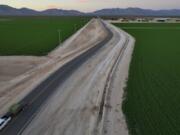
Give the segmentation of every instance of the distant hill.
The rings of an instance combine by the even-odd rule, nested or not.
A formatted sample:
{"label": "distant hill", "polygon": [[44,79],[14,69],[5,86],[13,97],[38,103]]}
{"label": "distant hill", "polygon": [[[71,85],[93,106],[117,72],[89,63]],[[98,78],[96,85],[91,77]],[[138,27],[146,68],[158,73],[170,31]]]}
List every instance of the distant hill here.
{"label": "distant hill", "polygon": [[34,16],[39,15],[57,16],[75,16],[84,15],[84,13],[74,10],[70,10],[54,9],[49,9],[42,11],[37,11],[32,9],[24,8],[19,9],[15,8],[5,5],[0,5],[0,15],[8,15],[23,16],[28,15],[26,16],[30,15]]}
{"label": "distant hill", "polygon": [[29,15],[34,16],[40,15],[57,16],[80,16],[85,15],[92,16],[90,15],[99,16],[180,16],[180,9],[164,10],[153,10],[149,9],[133,8],[124,8],[126,9],[119,8],[115,8],[96,10],[98,11],[88,13],[84,13],[79,11],[73,10],[52,9],[48,9],[43,11],[37,11],[32,9],[24,8],[17,9],[6,5],[0,5],[0,15],[4,15],[27,16]]}
{"label": "distant hill", "polygon": [[34,10],[26,8],[17,9],[6,5],[0,5],[0,15],[39,15],[40,13]]}
{"label": "distant hill", "polygon": [[41,12],[40,13],[40,14],[45,15],[60,16],[77,16],[85,14],[84,13],[74,10],[69,10],[55,9],[48,9],[46,10],[45,10]]}
{"label": "distant hill", "polygon": [[110,9],[104,9],[93,12],[93,14],[98,15],[105,16],[103,15],[110,16],[115,16],[117,15],[122,16],[180,16],[180,9],[164,10],[153,10],[149,9],[133,8],[128,8],[124,9],[118,8],[114,8]]}

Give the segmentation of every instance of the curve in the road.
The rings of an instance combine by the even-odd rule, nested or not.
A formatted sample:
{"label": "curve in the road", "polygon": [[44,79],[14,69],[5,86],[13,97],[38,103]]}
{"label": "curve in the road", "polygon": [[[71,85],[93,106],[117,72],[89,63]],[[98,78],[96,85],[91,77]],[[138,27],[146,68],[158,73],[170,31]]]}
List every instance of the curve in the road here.
{"label": "curve in the road", "polygon": [[0,135],[17,135],[22,133],[22,132],[28,124],[29,124],[36,114],[45,101],[57,90],[56,88],[61,84],[82,64],[89,58],[99,51],[98,50],[104,46],[112,37],[113,36],[111,31],[106,26],[103,22],[102,23],[104,26],[108,33],[107,37],[101,42],[84,53],[79,56],[73,60],[69,62],[63,66],[54,73],[51,75],[44,81],[39,85],[20,102],[25,103],[29,104],[28,105],[22,112],[12,119],[8,125],[0,132]]}

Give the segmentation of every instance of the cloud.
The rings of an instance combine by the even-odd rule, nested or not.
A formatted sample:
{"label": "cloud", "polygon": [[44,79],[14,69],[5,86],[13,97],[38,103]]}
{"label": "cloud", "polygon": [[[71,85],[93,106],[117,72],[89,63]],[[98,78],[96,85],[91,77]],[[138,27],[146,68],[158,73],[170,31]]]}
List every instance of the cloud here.
{"label": "cloud", "polygon": [[79,2],[88,2],[88,0],[79,0]]}
{"label": "cloud", "polygon": [[56,5],[47,5],[47,8],[50,9],[58,8],[58,6]]}

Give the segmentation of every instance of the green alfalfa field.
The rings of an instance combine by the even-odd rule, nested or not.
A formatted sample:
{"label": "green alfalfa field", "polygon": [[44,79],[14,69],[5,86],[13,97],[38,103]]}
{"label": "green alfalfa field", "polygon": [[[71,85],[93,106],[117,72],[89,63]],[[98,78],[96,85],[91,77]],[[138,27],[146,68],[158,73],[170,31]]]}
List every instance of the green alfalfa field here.
{"label": "green alfalfa field", "polygon": [[129,77],[125,91],[125,99],[123,105],[123,110],[128,124],[128,128],[131,135],[180,135],[180,24],[114,24],[120,27],[132,35],[136,38],[136,42],[131,64]]}
{"label": "green alfalfa field", "polygon": [[60,31],[60,38],[62,43],[65,40],[83,26],[89,21],[89,18],[85,17],[0,17],[0,55],[34,55],[38,56],[45,55],[59,45],[59,32],[57,31]]}

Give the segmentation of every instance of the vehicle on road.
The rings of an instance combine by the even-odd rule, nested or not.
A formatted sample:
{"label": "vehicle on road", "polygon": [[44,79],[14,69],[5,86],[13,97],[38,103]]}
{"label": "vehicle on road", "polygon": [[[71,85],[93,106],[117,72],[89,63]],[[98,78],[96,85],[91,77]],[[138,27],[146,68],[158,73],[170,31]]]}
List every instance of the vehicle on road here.
{"label": "vehicle on road", "polygon": [[7,112],[7,114],[0,118],[0,131],[8,124],[11,119],[20,113],[20,112],[24,110],[27,105],[27,104],[22,103],[18,103],[13,105],[10,107],[8,114]]}
{"label": "vehicle on road", "polygon": [[12,118],[9,116],[2,116],[4,117],[0,118],[0,131],[5,127]]}
{"label": "vehicle on road", "polygon": [[25,107],[28,105],[24,103],[18,103],[16,104],[15,104],[10,107],[9,112],[11,116],[15,116],[25,109]]}

